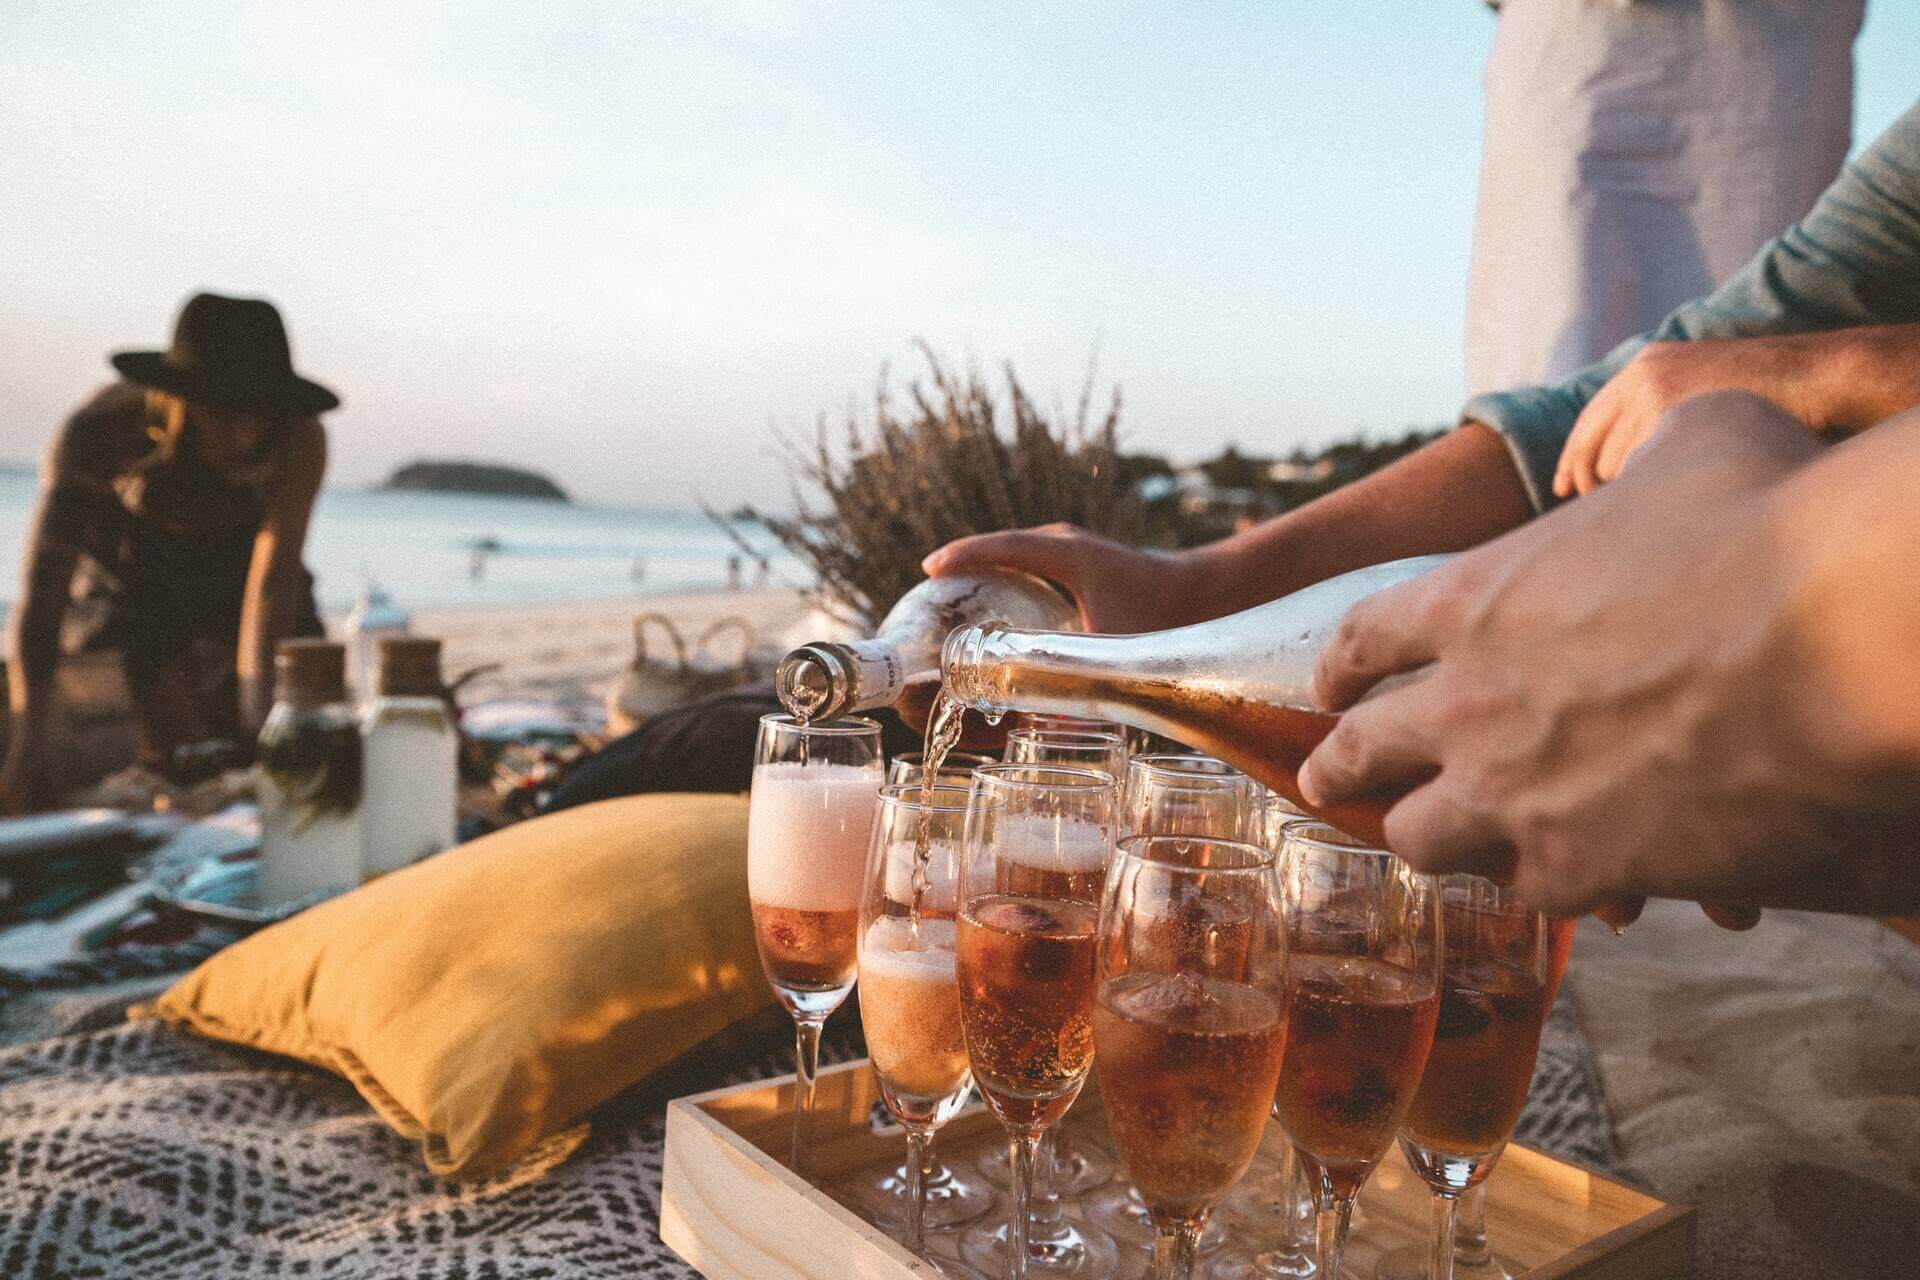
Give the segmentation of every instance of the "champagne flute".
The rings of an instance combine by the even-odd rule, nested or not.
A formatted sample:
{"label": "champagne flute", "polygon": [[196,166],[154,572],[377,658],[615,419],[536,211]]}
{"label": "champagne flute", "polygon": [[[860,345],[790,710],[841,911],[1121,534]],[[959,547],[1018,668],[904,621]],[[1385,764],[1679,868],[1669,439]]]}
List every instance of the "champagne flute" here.
{"label": "champagne flute", "polygon": [[1008,734],[1004,757],[1008,763],[1043,764],[1092,769],[1107,773],[1117,781],[1124,777],[1128,751],[1124,737],[1117,733],[1103,731],[1041,727],[1015,728]]}
{"label": "champagne flute", "polygon": [[1152,1269],[1153,1280],[1191,1280],[1202,1230],[1214,1206],[1249,1168],[1264,1130],[1281,1069],[1287,1012],[1286,939],[1273,855],[1259,846],[1205,837],[1145,835],[1123,839],[1107,883],[1100,916],[1099,982],[1093,1019],[1097,1069],[1111,1130],[1124,1165],[1148,1205],[1156,1231]]}
{"label": "champagne flute", "polygon": [[[968,790],[937,785],[924,805],[919,783],[884,787],[875,817],[860,910],[859,1005],[871,1062],[886,1109],[908,1134],[905,1246],[916,1255],[924,1251],[925,1180],[934,1134],[961,1109],[971,1089],[971,1073],[961,1027],[954,953],[958,847],[967,812]],[[914,902],[918,837],[924,815],[929,835],[920,902]]]}
{"label": "champagne flute", "polygon": [[1210,756],[1185,754],[1134,755],[1127,761],[1122,795],[1123,827],[1130,835],[1192,835],[1262,844],[1263,832],[1257,828],[1256,783],[1242,771]]}
{"label": "champagne flute", "polygon": [[[1454,1218],[1452,1263],[1455,1276],[1468,1275],[1478,1280],[1512,1280],[1511,1274],[1491,1248],[1485,1228],[1485,1181],[1481,1179],[1458,1194]],[[1576,921],[1563,917],[1543,917],[1547,940],[1547,983],[1543,1019],[1550,1014],[1569,960]],[[1431,1265],[1430,1250],[1409,1244],[1383,1254],[1376,1267],[1376,1280],[1425,1280]],[[1445,991],[1433,1052],[1438,1056],[1449,1025]],[[1446,921],[1448,948],[1454,943],[1450,905]]]}
{"label": "champagne flute", "polygon": [[[1007,762],[1094,769],[1109,774],[1118,782],[1125,774],[1128,747],[1117,725],[1104,729],[1091,727],[1103,723],[1068,717],[1038,716],[1009,733],[1005,754]],[[1081,1196],[1112,1181],[1115,1170],[1112,1160],[1098,1147],[1058,1128],[1048,1130],[1041,1143],[1034,1215],[1037,1235],[1056,1237],[1071,1229],[1060,1212],[1060,1196]],[[997,1184],[1006,1184],[1011,1178],[1006,1150],[990,1152],[980,1159],[979,1170]]]}
{"label": "champagne flute", "polygon": [[1433,1192],[1434,1237],[1429,1255],[1429,1280],[1452,1280],[1455,1212],[1458,1196],[1483,1182],[1504,1149],[1530,1088],[1541,1032],[1552,996],[1553,940],[1546,917],[1522,904],[1512,890],[1475,876],[1460,874],[1440,878],[1444,946],[1440,1008],[1433,1046],[1399,1140],[1409,1165]]}
{"label": "champagne flute", "polygon": [[1005,1234],[980,1232],[963,1237],[962,1254],[974,1266],[1022,1280],[1032,1263],[1051,1273],[1108,1273],[1115,1259],[1111,1240],[1067,1225],[1051,1238],[1030,1240],[1028,1223],[1039,1138],[1066,1113],[1084,1082],[1093,1058],[1091,1023],[1098,902],[1115,833],[1117,788],[1110,774],[1090,770],[1003,763],[975,770],[961,850],[957,963],[962,1023],[975,1081],[1009,1136],[1013,1202]]}
{"label": "champagne flute", "polygon": [[[921,1172],[924,1200],[923,1220],[926,1230],[947,1230],[978,1219],[991,1209],[993,1194],[991,1189],[969,1181],[937,1156],[929,1144],[927,1160]],[[861,1186],[856,1194],[873,1222],[886,1230],[906,1231],[912,1173],[904,1163]],[[948,753],[939,770],[938,786],[958,786],[964,796],[973,767],[994,762],[994,757],[955,749]],[[926,752],[908,752],[890,758],[886,780],[889,787],[906,784],[920,786],[925,774]]]}
{"label": "champagne flute", "polygon": [[[991,1209],[994,1197],[991,1189],[967,1178],[944,1161],[929,1142],[921,1172],[921,1214],[925,1231],[947,1231],[977,1220]],[[884,1230],[906,1233],[912,1208],[912,1172],[904,1162],[858,1188],[857,1198],[870,1219]],[[991,758],[973,753],[956,751],[950,753],[937,786],[937,793],[954,787],[963,812],[971,770],[979,764],[993,762]],[[914,752],[893,756],[888,769],[888,792],[900,785],[916,789],[909,800],[918,803],[918,792],[924,773],[924,753]],[[952,918],[950,890],[945,915]]]}
{"label": "champagne flute", "polygon": [[[1229,1211],[1250,1227],[1255,1238],[1269,1241],[1262,1248],[1238,1247],[1215,1259],[1208,1272],[1208,1280],[1306,1280],[1317,1273],[1312,1253],[1314,1208],[1299,1159],[1283,1129],[1275,1125],[1261,1146],[1272,1149],[1259,1176],[1248,1180],[1230,1201]],[[1283,796],[1262,786],[1254,802],[1254,823],[1260,845],[1278,854],[1282,847],[1284,824],[1310,816]]]}
{"label": "champagne flute", "polygon": [[760,718],[751,788],[748,839],[748,880],[756,943],[765,975],[796,1025],[796,1087],[790,1167],[801,1170],[805,1119],[813,1100],[821,1030],[827,1017],[843,1002],[855,979],[859,912],[866,854],[883,774],[879,724],[860,717],[804,724],[782,713]]}
{"label": "champagne flute", "polygon": [[1308,1174],[1316,1206],[1316,1268],[1324,1280],[1336,1280],[1354,1201],[1363,1184],[1390,1148],[1408,1112],[1432,1043],[1439,1006],[1441,919],[1435,883],[1390,855],[1318,822],[1296,820],[1283,828],[1281,874],[1289,931],[1287,1048],[1275,1098],[1278,1114]]}
{"label": "champagne flute", "polygon": [[[1190,836],[1229,841],[1245,841],[1252,823],[1254,783],[1243,772],[1205,755],[1134,755],[1128,762],[1122,793],[1122,830],[1129,835]],[[1137,1186],[1117,1179],[1089,1194],[1082,1204],[1087,1218],[1117,1238],[1150,1244],[1158,1234],[1146,1202]],[[1210,1220],[1200,1243],[1204,1253],[1225,1242],[1225,1229],[1217,1220]]]}
{"label": "champagne flute", "polygon": [[[955,786],[966,787],[972,770],[980,765],[994,763],[993,757],[972,752],[953,750],[948,753],[939,770],[941,784],[945,785],[950,779]],[[924,778],[926,752],[910,752],[894,756],[888,763],[886,779],[888,785],[911,783],[917,784]]]}

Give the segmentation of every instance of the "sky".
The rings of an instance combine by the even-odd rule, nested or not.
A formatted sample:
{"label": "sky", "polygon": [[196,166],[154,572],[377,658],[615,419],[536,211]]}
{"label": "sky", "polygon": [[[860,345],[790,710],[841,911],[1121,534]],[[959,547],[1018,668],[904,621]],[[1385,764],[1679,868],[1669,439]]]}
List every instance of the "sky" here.
{"label": "sky", "polygon": [[[777,438],[869,403],[883,365],[901,377],[920,368],[914,341],[992,374],[1008,361],[1042,405],[1071,406],[1094,359],[1098,386],[1121,388],[1126,445],[1193,460],[1231,441],[1256,452],[1452,419],[1462,395],[1462,310],[1480,141],[1479,77],[1495,22],[1476,0],[1348,0],[1344,3],[1062,4],[704,0],[700,3],[138,3],[5,0],[0,28],[0,460],[32,460],[63,416],[106,375],[107,350],[166,346],[178,302],[198,288],[274,298],[287,316],[298,365],[346,401],[330,419],[333,483],[372,483],[412,457],[475,457],[533,465],[592,501],[651,506],[781,501],[786,489]],[[1920,6],[1875,0],[1857,50],[1856,144],[1869,139],[1920,93]]]}

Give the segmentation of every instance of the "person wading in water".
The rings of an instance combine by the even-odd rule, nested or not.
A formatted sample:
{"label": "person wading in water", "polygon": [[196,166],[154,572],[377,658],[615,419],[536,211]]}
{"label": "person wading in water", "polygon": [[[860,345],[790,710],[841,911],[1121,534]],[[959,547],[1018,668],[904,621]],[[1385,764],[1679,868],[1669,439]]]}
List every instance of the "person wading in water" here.
{"label": "person wading in water", "polygon": [[55,672],[61,653],[113,649],[121,654],[144,764],[164,771],[182,746],[218,739],[252,741],[272,702],[274,647],[285,637],[322,635],[302,546],[326,461],[326,435],[316,415],[340,404],[334,393],[295,374],[282,317],[269,302],[200,294],[185,303],[170,350],[122,352],[110,358],[123,379],[100,390],[65,423],[41,467],[39,506],[26,538],[22,587],[7,636],[12,727],[0,780],[0,811],[28,813],[53,802],[48,768]]}

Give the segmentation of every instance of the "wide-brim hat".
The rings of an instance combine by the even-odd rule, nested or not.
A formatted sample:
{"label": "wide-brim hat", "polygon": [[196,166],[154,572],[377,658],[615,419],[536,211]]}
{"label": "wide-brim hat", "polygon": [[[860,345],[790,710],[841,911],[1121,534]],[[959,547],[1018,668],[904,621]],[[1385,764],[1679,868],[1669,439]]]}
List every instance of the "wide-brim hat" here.
{"label": "wide-brim hat", "polygon": [[112,354],[110,363],[130,382],[183,396],[187,400],[217,407],[273,414],[316,414],[339,406],[339,398],[325,387],[295,373],[285,328],[278,310],[270,302],[201,293],[188,300],[177,319],[172,347],[165,351],[128,351]]}

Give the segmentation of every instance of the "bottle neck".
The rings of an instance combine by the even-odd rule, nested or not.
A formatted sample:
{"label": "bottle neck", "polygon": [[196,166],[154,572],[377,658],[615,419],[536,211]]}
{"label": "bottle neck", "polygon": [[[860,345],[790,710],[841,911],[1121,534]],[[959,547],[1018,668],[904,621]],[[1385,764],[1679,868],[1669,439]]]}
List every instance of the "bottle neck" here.
{"label": "bottle neck", "polygon": [[909,670],[897,646],[884,640],[874,639],[850,643],[824,642],[805,645],[789,653],[776,668],[775,687],[780,702],[792,714],[810,720],[828,720],[895,703],[915,673]]}

